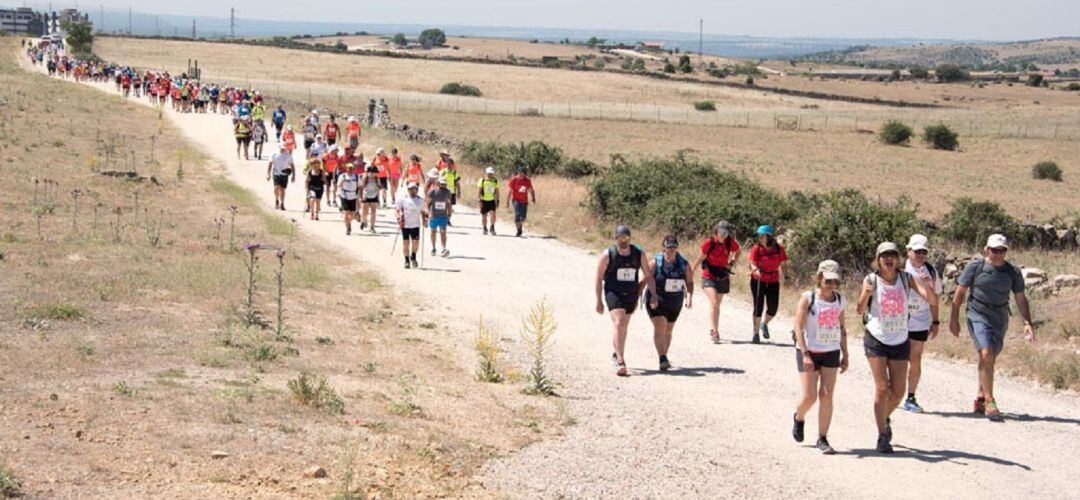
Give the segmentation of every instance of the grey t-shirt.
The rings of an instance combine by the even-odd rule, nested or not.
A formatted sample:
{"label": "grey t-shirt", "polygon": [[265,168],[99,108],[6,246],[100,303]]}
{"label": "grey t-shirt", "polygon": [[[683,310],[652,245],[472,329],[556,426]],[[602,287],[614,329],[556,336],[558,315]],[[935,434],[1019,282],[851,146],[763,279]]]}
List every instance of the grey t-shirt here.
{"label": "grey t-shirt", "polygon": [[1010,293],[1024,293],[1024,279],[1017,268],[1007,263],[1001,267],[996,267],[980,259],[967,264],[958,279],[959,284],[969,288],[967,315],[970,320],[986,322],[997,328],[1008,327]]}
{"label": "grey t-shirt", "polygon": [[451,194],[448,188],[442,187],[434,188],[428,195],[428,199],[430,200],[430,208],[432,217],[445,217],[449,215],[449,209],[451,198]]}

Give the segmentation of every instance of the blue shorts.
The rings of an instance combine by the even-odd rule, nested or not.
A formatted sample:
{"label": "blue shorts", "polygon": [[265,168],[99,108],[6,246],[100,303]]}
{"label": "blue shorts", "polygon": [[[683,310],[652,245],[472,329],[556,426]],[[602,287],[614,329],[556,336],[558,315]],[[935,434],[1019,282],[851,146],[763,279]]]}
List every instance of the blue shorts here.
{"label": "blue shorts", "polygon": [[443,216],[441,217],[431,217],[429,221],[429,228],[433,230],[437,229],[441,229],[445,230],[448,226],[448,217]]}
{"label": "blue shorts", "polygon": [[1002,352],[1004,345],[1005,331],[1007,327],[1000,329],[1000,331],[995,331],[994,327],[989,323],[967,319],[969,333],[977,350],[990,348],[995,356]]}

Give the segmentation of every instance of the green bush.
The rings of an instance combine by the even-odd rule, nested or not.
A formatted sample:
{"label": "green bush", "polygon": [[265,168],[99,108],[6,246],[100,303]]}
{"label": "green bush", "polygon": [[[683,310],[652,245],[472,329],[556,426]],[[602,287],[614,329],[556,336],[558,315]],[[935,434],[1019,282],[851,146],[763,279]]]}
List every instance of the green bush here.
{"label": "green bush", "polygon": [[1033,168],[1032,171],[1034,179],[1043,180],[1062,181],[1062,172],[1058,165],[1054,162],[1048,161],[1038,162]]}
{"label": "green bush", "polygon": [[1069,84],[1064,88],[1068,91],[1080,91],[1080,83],[1074,82],[1073,82]]}
{"label": "green bush", "polygon": [[678,70],[683,73],[689,73],[693,72],[693,67],[690,56],[685,54],[680,57],[678,64]]}
{"label": "green bush", "polygon": [[463,84],[459,82],[452,82],[444,84],[441,88],[439,93],[443,94],[478,97],[482,95],[480,90],[477,87]]}
{"label": "green bush", "polygon": [[315,375],[302,371],[297,378],[287,381],[287,386],[295,399],[299,404],[326,411],[332,415],[339,415],[344,414],[345,402],[328,384],[324,377],[320,375]]}
{"label": "green bush", "polygon": [[6,469],[0,466],[0,497],[5,498],[15,498],[22,495],[22,485],[20,480],[13,475]]}
{"label": "green bush", "polygon": [[778,224],[790,220],[794,214],[784,197],[740,174],[721,170],[713,164],[690,158],[684,151],[671,158],[647,158],[632,163],[616,155],[603,177],[596,180],[590,187],[589,206],[598,217],[608,222],[621,222],[640,227],[648,227],[689,237],[695,237],[711,233],[711,226],[721,219],[729,220],[740,234],[747,235],[760,224]]}
{"label": "green bush", "polygon": [[941,150],[955,150],[958,146],[958,134],[954,132],[947,126],[943,124],[933,125],[925,127],[924,132],[923,140],[933,148]]}
{"label": "green bush", "polygon": [[666,62],[662,70],[666,73],[672,73],[670,74],[676,73],[676,69],[675,65],[670,62]]}
{"label": "green bush", "polygon": [[913,79],[919,80],[923,80],[928,78],[929,74],[928,70],[920,66],[911,66],[908,70]]}
{"label": "green bush", "polygon": [[1044,85],[1044,76],[1037,74],[1033,75],[1030,75],[1026,81],[1026,85],[1032,87],[1040,87]]}
{"label": "green bush", "polygon": [[424,48],[429,49],[433,47],[445,45],[446,41],[446,34],[440,29],[433,28],[422,31],[418,38],[418,40]]}
{"label": "green bush", "polygon": [[896,120],[885,123],[879,132],[879,138],[883,143],[896,145],[908,143],[910,138],[913,134],[913,129],[909,126]]}
{"label": "green bush", "polygon": [[[501,175],[507,176],[513,174],[518,166],[524,166],[529,175],[552,173],[560,173],[560,169],[564,163],[564,156],[561,148],[554,146],[550,146],[541,141],[534,141],[527,143],[503,143],[496,141],[472,141],[463,146],[461,153],[461,157],[464,161],[478,165],[490,165],[495,166]],[[574,164],[570,169],[585,168],[578,164]]]}
{"label": "green bush", "polygon": [[1000,205],[989,201],[977,202],[967,197],[963,197],[954,200],[951,209],[943,218],[941,232],[947,239],[980,248],[990,234],[1000,233],[1010,237],[1015,236],[1020,226],[1019,222],[1008,215]]}
{"label": "green bush", "polygon": [[867,271],[878,244],[884,241],[902,242],[923,228],[917,217],[917,206],[904,196],[892,203],[869,200],[859,190],[849,189],[807,196],[796,192],[789,195],[789,202],[798,209],[799,218],[792,226],[795,236],[788,244],[789,263],[794,273],[801,276],[812,276],[819,262],[826,259],[837,260],[846,270]]}
{"label": "green bush", "polygon": [[698,101],[693,104],[695,109],[699,111],[715,111],[717,110],[715,102],[711,100],[707,100],[705,101]]}
{"label": "green bush", "polygon": [[938,81],[946,83],[955,82],[970,80],[970,74],[955,64],[941,64],[935,70],[935,74]]}
{"label": "green bush", "polygon": [[602,171],[601,167],[595,163],[587,160],[573,158],[564,161],[558,168],[557,172],[560,176],[573,179],[600,175]]}

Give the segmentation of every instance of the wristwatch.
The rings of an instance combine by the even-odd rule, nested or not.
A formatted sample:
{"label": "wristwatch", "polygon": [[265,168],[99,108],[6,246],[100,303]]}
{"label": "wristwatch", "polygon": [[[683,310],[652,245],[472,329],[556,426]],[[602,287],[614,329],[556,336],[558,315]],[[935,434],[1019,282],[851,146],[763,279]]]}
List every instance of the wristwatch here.
{"label": "wristwatch", "polygon": [[934,320],[932,323],[933,326],[938,326],[942,323],[938,320]]}

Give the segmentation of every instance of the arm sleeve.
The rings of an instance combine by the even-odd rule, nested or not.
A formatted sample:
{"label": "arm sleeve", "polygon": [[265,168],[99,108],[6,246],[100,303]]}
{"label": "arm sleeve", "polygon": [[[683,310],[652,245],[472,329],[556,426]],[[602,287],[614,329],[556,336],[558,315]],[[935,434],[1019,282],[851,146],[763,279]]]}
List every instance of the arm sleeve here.
{"label": "arm sleeve", "polygon": [[1025,289],[1025,284],[1023,276],[1017,268],[1013,266],[1010,266],[1010,269],[1013,276],[1012,285],[1012,290],[1014,294],[1024,293]]}
{"label": "arm sleeve", "polygon": [[975,269],[977,265],[977,261],[968,264],[963,270],[957,280],[958,284],[970,288],[973,284],[975,276]]}

